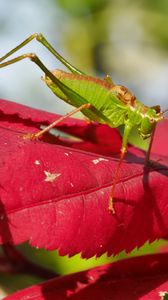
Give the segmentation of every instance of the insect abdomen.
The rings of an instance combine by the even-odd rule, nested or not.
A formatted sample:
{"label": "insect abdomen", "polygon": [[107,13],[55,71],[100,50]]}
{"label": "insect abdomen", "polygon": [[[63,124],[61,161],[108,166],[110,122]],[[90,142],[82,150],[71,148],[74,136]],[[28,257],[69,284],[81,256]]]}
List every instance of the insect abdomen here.
{"label": "insect abdomen", "polygon": [[[113,127],[116,127],[123,124],[123,112],[121,117],[120,111],[125,111],[126,105],[117,97],[116,93],[113,93],[112,90],[113,85],[106,81],[89,76],[81,75],[76,75],[59,70],[53,71],[54,76],[67,86],[84,98],[86,101],[85,103],[89,103],[93,105],[96,109],[102,112],[109,120],[108,124]],[[46,76],[45,81],[46,83],[54,93],[60,98],[72,105],[77,107],[84,103],[76,103],[75,99],[69,98],[61,91],[59,87],[55,84]],[[94,120],[104,123],[103,120],[96,118]],[[85,110],[84,114],[89,117],[89,113]],[[118,116],[114,118],[117,110]]]}

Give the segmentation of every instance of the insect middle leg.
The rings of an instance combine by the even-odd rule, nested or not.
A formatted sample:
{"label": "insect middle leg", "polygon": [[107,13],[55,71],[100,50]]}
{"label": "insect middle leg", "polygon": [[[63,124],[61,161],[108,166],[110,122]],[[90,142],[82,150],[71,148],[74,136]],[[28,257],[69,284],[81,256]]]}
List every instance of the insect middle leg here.
{"label": "insect middle leg", "polygon": [[91,107],[91,104],[89,103],[85,103],[87,104],[84,104],[70,112],[56,120],[56,121],[53,122],[48,126],[42,130],[38,132],[35,134],[28,134],[24,137],[26,138],[35,139],[39,138],[53,128],[64,120],[77,113],[78,112]]}
{"label": "insect middle leg", "polygon": [[122,163],[124,158],[127,151],[128,138],[131,130],[132,129],[132,125],[128,120],[125,126],[123,137],[122,146],[120,152],[120,158],[116,169],[114,175],[113,184],[112,182],[112,187],[110,195],[109,204],[109,211],[115,214],[115,210],[113,201],[115,194],[116,185],[119,177]]}

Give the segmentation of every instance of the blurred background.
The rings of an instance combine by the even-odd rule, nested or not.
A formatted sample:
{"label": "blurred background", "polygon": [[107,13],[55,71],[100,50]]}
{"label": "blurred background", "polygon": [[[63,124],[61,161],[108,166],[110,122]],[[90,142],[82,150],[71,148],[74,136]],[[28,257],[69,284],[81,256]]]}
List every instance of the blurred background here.
{"label": "blurred background", "polygon": [[[2,56],[34,32],[41,32],[56,49],[68,60],[74,65],[88,74],[102,77],[106,74],[110,74],[114,82],[122,84],[132,90],[139,100],[150,106],[160,104],[163,110],[168,107],[167,93],[168,71],[168,1],[164,0],[91,0],[40,0],[42,1],[0,0],[0,56]],[[26,60],[0,70],[0,97],[6,99],[35,107],[62,114],[70,110],[69,106],[56,98],[44,84],[40,78],[43,74],[31,61]],[[41,261],[63,274],[92,266],[107,261],[104,256],[101,260],[81,261],[78,257],[70,260],[65,258],[59,259],[55,253],[49,254],[39,250],[30,250],[26,244],[19,248],[28,255],[34,251],[35,262],[42,257]],[[31,43],[18,52],[18,54],[33,52],[37,54],[49,69],[64,68],[43,46],[35,41]],[[11,278],[10,287],[6,282],[6,278],[3,274],[0,279],[6,292],[10,292],[18,288],[18,281],[16,277],[13,285]],[[155,243],[151,248],[147,246],[149,252],[156,249]],[[28,284],[22,275],[23,286]],[[147,252],[146,248],[141,250]]]}
{"label": "blurred background", "polygon": [[[42,1],[0,0],[0,57],[20,42],[31,34],[37,32],[42,32],[48,40],[64,56],[73,64],[86,73],[102,77],[106,74],[110,74],[114,82],[123,84],[133,90],[139,99],[149,105],[159,104],[165,109],[167,105],[168,51],[168,2],[165,0],[139,0],[135,1],[129,0],[40,0]],[[60,101],[56,101],[56,99],[40,79],[42,72],[34,65],[30,61],[26,60],[1,70],[0,75],[0,97],[27,104],[36,107],[50,110],[59,113],[63,113],[69,110],[68,106]],[[51,70],[58,68],[63,68],[59,62],[41,45],[34,40],[17,54],[35,52]]]}

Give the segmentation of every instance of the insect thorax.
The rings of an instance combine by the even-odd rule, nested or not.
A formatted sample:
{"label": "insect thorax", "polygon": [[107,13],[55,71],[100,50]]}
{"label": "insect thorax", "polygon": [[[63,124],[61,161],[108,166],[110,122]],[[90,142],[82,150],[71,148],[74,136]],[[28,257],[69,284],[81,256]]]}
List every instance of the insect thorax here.
{"label": "insect thorax", "polygon": [[111,91],[116,93],[119,98],[124,104],[133,106],[133,108],[136,102],[136,98],[135,95],[124,86],[120,85],[114,85],[111,89]]}
{"label": "insect thorax", "polygon": [[143,139],[150,137],[156,124],[157,123],[163,119],[163,113],[162,113],[159,105],[152,107],[145,106],[144,104],[138,101],[132,92],[127,89],[126,87],[119,85],[114,85],[111,90],[116,93],[121,102],[130,108],[126,111],[128,112],[126,119],[126,123],[128,118],[132,124],[133,128],[134,126],[138,128],[139,133]]}

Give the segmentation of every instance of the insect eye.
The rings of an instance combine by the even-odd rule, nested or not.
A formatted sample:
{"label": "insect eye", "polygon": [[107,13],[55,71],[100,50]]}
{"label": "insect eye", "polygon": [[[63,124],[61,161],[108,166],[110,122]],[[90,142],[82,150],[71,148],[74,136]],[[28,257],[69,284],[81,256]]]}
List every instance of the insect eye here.
{"label": "insect eye", "polygon": [[150,121],[151,124],[155,123],[155,119],[153,118],[151,118]]}

